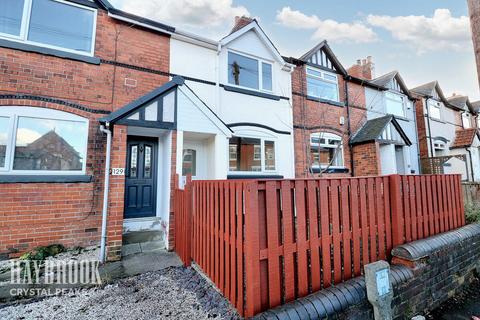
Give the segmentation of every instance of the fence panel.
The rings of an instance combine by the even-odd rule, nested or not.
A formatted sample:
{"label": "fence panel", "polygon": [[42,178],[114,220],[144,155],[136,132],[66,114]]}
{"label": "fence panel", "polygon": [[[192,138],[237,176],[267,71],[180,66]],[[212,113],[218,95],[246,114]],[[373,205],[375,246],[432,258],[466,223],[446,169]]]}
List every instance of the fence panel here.
{"label": "fence panel", "polygon": [[189,181],[184,190],[176,189],[174,202],[175,218],[175,249],[187,266],[192,259],[214,283],[243,316],[252,316],[262,311],[361,275],[364,265],[378,260],[390,258],[391,249],[395,246],[457,228],[465,223],[460,175],[394,176],[331,179],[302,180]]}

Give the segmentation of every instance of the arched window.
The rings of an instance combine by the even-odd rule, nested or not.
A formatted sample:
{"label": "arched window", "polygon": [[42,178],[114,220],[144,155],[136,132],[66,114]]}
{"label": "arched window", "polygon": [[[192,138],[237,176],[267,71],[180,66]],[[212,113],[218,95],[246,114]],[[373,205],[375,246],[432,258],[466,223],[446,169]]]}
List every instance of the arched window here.
{"label": "arched window", "polygon": [[312,169],[320,169],[328,167],[331,168],[344,168],[343,145],[342,138],[339,136],[331,133],[323,132],[319,132],[317,133],[312,133],[310,136],[310,153],[311,165]]}
{"label": "arched window", "polygon": [[88,120],[84,118],[65,112],[50,109],[30,107],[0,107],[0,174],[80,174],[85,173],[88,135]]}

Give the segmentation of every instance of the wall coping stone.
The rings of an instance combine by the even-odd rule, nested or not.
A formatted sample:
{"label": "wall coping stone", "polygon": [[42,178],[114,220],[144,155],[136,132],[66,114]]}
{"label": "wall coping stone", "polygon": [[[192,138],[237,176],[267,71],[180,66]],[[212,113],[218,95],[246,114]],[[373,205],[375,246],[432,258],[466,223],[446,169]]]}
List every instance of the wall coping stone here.
{"label": "wall coping stone", "polygon": [[[365,278],[360,276],[331,287],[327,288],[273,309],[271,309],[257,315],[254,319],[270,319],[274,320],[283,319],[318,319],[329,318],[348,309],[349,307],[367,302]],[[400,265],[392,265],[390,271],[392,286],[397,286],[413,278],[414,274],[410,268]]]}
{"label": "wall coping stone", "polygon": [[438,251],[442,250],[446,247],[455,245],[456,244],[467,240],[473,237],[480,236],[480,224],[470,224],[457,229],[440,234],[424,239],[415,241],[395,247],[392,251],[392,256],[413,262],[425,258]]}

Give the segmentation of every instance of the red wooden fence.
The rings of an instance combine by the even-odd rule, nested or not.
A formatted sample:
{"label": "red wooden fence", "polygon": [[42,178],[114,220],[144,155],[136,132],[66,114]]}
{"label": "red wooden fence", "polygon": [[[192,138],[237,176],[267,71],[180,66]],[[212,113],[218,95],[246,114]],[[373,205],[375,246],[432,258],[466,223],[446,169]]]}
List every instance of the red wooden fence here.
{"label": "red wooden fence", "polygon": [[175,249],[186,264],[193,260],[210,278],[242,315],[252,316],[262,311],[360,275],[365,264],[388,258],[393,247],[406,242],[423,238],[464,225],[463,201],[460,190],[460,175],[405,176],[394,175],[381,177],[305,180],[200,181],[188,183],[185,190],[175,190]]}

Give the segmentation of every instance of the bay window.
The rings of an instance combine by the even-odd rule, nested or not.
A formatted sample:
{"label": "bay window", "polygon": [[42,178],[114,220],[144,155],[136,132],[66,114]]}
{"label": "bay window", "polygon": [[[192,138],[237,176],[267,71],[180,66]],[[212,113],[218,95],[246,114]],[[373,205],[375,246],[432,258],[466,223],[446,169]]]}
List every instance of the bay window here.
{"label": "bay window", "polygon": [[325,132],[321,132],[317,133],[312,133],[310,136],[310,154],[312,169],[317,169],[329,167],[336,168],[343,168],[344,166],[343,147],[342,138],[337,135]]}
{"label": "bay window", "polygon": [[324,99],[339,102],[339,97],[338,80],[337,75],[317,69],[307,67],[306,71],[307,81],[307,95],[312,97]]}
{"label": "bay window", "polygon": [[250,57],[232,52],[228,52],[228,83],[237,86],[257,90],[268,91],[272,91],[273,84],[272,69],[272,64]]}
{"label": "bay window", "polygon": [[59,111],[47,109],[30,107],[0,107],[0,174],[80,174],[85,173],[88,132],[88,120],[78,116]]}
{"label": "bay window", "polygon": [[61,0],[2,0],[0,3],[0,37],[31,44],[87,55],[93,55],[96,23],[96,9]]}
{"label": "bay window", "polygon": [[275,171],[276,169],[275,142],[270,140],[261,138],[239,137],[232,137],[229,141],[229,171],[234,172],[242,172],[246,173],[251,172],[262,172]]}
{"label": "bay window", "polygon": [[405,115],[405,97],[401,95],[394,93],[390,92],[386,92],[385,94],[386,102],[386,113],[389,114],[404,117]]}

